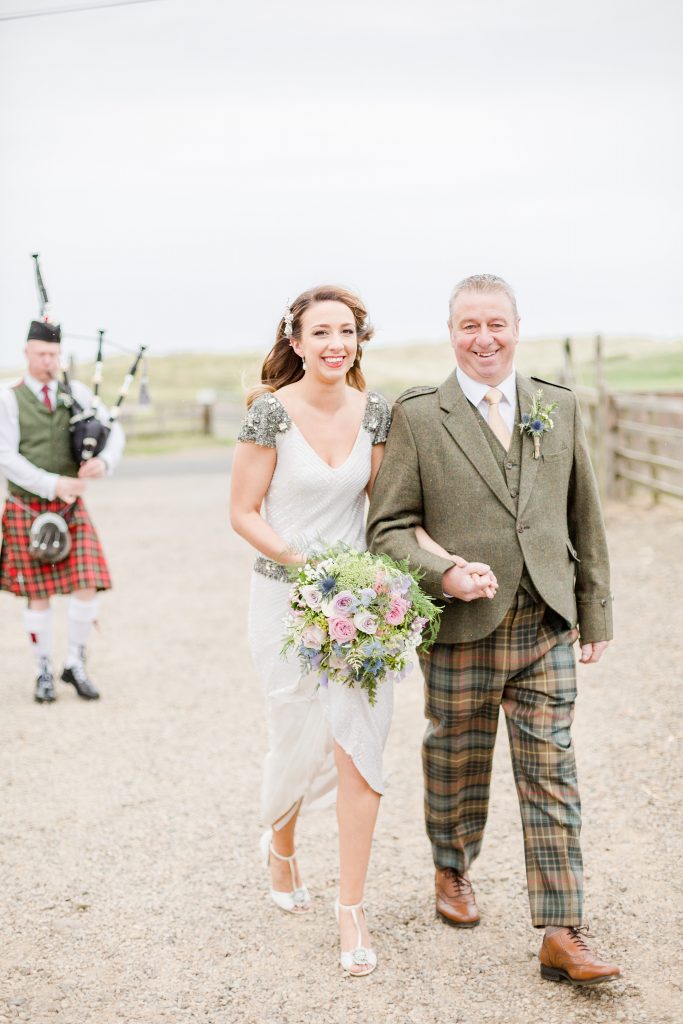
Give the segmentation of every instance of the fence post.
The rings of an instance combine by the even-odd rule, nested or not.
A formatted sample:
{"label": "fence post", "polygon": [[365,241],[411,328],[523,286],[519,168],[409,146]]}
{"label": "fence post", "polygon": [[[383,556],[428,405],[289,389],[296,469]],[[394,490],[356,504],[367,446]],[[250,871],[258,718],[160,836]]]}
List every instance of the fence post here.
{"label": "fence post", "polygon": [[563,359],[562,382],[565,386],[571,387],[575,384],[576,380],[574,369],[571,343],[571,339],[568,337],[564,340],[563,347]]}
{"label": "fence post", "polygon": [[207,403],[202,406],[202,433],[207,436],[212,436],[213,432],[214,406]]}
{"label": "fence post", "polygon": [[[649,454],[657,455],[659,447],[657,437],[649,437],[647,442]],[[654,482],[659,478],[659,468],[654,463],[650,463],[650,477]],[[652,487],[652,504],[657,505],[660,503],[661,493],[656,487]],[[651,425],[656,423],[656,414],[653,410],[649,410],[646,417],[646,421]]]}

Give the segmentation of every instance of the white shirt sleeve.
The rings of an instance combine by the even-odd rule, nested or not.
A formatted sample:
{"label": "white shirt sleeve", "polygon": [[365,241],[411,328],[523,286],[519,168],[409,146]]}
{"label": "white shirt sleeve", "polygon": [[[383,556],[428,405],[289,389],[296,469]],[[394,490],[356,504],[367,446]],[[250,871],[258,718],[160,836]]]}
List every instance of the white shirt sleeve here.
{"label": "white shirt sleeve", "polygon": [[7,388],[0,391],[0,471],[8,480],[41,498],[53,501],[58,475],[38,468],[18,452],[20,438],[18,405],[12,388]]}
{"label": "white shirt sleeve", "polygon": [[[121,459],[125,446],[125,436],[121,426],[116,420],[111,426],[110,434],[104,447],[97,457],[103,460],[107,468],[107,475],[111,475]],[[71,390],[77,402],[85,409],[90,407],[92,400],[92,392],[86,385],[79,381],[71,381]],[[102,422],[107,422],[109,415],[109,411],[102,403],[99,410],[98,417]]]}

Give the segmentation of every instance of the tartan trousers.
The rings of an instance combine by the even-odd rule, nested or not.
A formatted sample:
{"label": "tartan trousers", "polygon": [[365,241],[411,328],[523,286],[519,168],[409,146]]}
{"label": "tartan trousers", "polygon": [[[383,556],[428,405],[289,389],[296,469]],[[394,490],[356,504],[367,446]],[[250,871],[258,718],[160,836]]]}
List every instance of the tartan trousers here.
{"label": "tartan trousers", "polygon": [[577,636],[558,615],[520,588],[512,605],[499,626],[490,635],[478,641],[455,644],[437,644],[419,659],[424,673],[427,727],[423,743],[426,826],[436,866],[465,872],[479,853],[487,817],[493,753],[501,704],[505,714],[523,828],[528,892],[533,926],[580,926],[583,908],[583,867],[579,841],[581,810],[571,732],[576,694],[576,669],[572,645]]}

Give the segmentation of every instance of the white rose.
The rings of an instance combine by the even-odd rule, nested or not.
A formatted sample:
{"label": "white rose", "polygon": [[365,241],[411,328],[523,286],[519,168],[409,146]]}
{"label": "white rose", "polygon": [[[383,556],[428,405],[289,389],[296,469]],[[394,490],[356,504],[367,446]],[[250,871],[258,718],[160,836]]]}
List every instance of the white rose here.
{"label": "white rose", "polygon": [[358,630],[367,634],[374,634],[377,629],[377,618],[365,610],[363,610],[356,613],[353,617],[354,624]]}

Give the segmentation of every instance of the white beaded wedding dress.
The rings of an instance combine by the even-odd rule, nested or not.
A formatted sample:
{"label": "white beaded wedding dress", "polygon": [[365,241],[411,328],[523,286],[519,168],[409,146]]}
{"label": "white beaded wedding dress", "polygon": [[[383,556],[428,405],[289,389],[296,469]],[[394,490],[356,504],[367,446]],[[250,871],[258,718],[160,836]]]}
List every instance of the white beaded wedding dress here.
{"label": "white beaded wedding dress", "polygon": [[[383,793],[382,755],[393,711],[393,683],[380,683],[376,705],[371,707],[363,690],[333,683],[323,689],[315,673],[302,674],[295,653],[283,659],[281,653],[289,589],[284,566],[259,556],[252,575],[249,614],[249,646],[264,687],[268,741],[262,790],[261,812],[264,825],[285,825],[300,803],[302,812],[331,802],[337,782],[332,743],[336,741],[351,757],[357,769],[373,790]],[[275,394],[263,394],[253,403],[238,435],[238,440],[276,448],[278,461],[261,511],[265,519],[286,542],[301,550],[302,544],[330,544],[341,540],[361,551],[365,548],[365,490],[370,474],[372,444],[385,442],[391,417],[388,405],[383,397],[369,392],[363,420],[352,451],[341,466],[333,468],[321,459],[296,427]]]}

